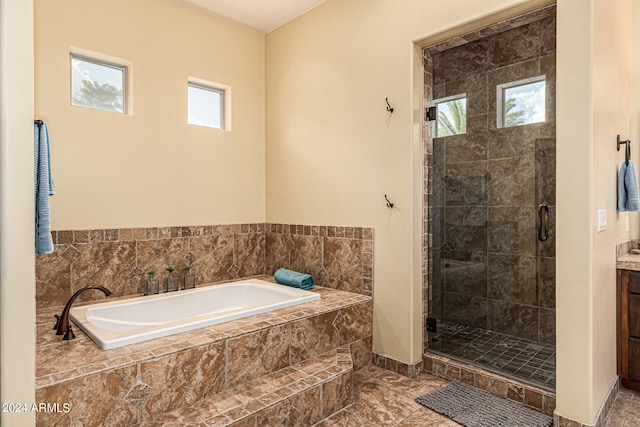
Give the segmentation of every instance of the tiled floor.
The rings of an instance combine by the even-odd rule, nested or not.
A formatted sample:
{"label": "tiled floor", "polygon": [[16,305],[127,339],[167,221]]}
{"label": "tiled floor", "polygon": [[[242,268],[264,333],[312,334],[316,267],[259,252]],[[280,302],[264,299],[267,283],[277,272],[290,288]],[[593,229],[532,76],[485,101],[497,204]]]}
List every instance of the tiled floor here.
{"label": "tiled floor", "polygon": [[[417,379],[411,379],[374,366],[370,365],[354,374],[354,403],[350,406],[317,424],[313,427],[362,427],[383,426],[406,427],[452,427],[460,425],[451,420],[416,403],[414,399],[418,396],[446,385],[449,381],[427,374],[421,374]],[[640,427],[640,393],[621,388],[606,420],[605,427]]]}
{"label": "tiled floor", "polygon": [[484,329],[460,325],[449,322],[440,322],[438,326],[438,333],[430,334],[429,347],[430,351],[454,358],[505,376],[551,391],[555,391],[555,346],[508,335]]}
{"label": "tiled floor", "polygon": [[354,376],[354,404],[319,423],[315,427],[331,427],[388,426],[407,427],[418,426],[422,427],[439,426],[446,427],[459,425],[441,415],[430,410],[415,402],[415,398],[423,394],[447,385],[449,381],[441,379],[429,374],[421,374],[417,379],[410,379],[381,368],[370,365],[357,372]]}
{"label": "tiled floor", "polygon": [[621,387],[608,416],[604,427],[625,427],[640,426],[640,393],[630,390]]}

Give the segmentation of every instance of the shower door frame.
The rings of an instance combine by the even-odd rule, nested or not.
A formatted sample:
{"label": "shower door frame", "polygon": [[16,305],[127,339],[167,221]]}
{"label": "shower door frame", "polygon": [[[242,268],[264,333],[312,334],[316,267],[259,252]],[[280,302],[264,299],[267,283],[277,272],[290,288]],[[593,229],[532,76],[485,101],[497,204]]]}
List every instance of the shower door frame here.
{"label": "shower door frame", "polygon": [[[431,106],[432,100],[433,74],[433,64],[430,57],[425,54],[426,49],[434,46],[443,51],[466,43],[475,39],[483,38],[510,29],[508,25],[510,18],[516,23],[513,28],[523,25],[521,19],[530,19],[529,23],[534,22],[539,19],[536,15],[546,8],[555,6],[555,2],[540,2],[531,9],[526,12],[519,11],[501,19],[494,17],[493,23],[478,22],[475,26],[452,30],[442,35],[431,38],[431,43],[422,43],[423,63],[423,107]],[[435,121],[429,122],[425,120],[422,124],[422,184],[424,188],[421,195],[422,205],[422,251],[422,299],[423,303],[422,330],[423,355],[430,354],[429,345],[429,334],[426,327],[432,302],[432,290],[428,284],[431,277],[429,251],[432,247],[433,237],[431,233],[429,209],[429,198],[432,194],[429,176],[430,157],[432,152]]]}

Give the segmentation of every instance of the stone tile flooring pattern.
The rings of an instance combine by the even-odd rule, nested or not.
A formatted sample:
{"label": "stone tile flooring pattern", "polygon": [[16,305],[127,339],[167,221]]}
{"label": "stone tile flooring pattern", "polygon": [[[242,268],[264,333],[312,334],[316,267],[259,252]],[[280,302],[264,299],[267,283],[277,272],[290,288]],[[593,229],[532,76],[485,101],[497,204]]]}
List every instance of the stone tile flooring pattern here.
{"label": "stone tile flooring pattern", "polygon": [[[357,372],[354,376],[354,403],[348,407],[315,425],[314,427],[360,427],[383,426],[406,427],[448,427],[459,426],[459,424],[416,403],[414,399],[420,395],[444,386],[450,382],[426,373],[415,379],[411,379],[374,366],[370,365]],[[621,387],[605,423],[605,427],[640,427],[640,393]]]}
{"label": "stone tile flooring pattern", "polygon": [[555,345],[546,344],[508,335],[485,329],[460,325],[450,322],[439,322],[436,335],[430,333],[429,350],[479,367],[550,391],[555,391],[556,376],[555,371]]}
{"label": "stone tile flooring pattern", "polygon": [[417,379],[411,379],[381,368],[370,365],[357,372],[354,376],[354,403],[350,406],[315,425],[317,427],[347,427],[372,426],[423,427],[438,426],[447,427],[460,425],[447,418],[418,404],[414,399],[423,394],[445,386],[449,381],[427,374],[421,374]]}
{"label": "stone tile flooring pattern", "polygon": [[621,387],[612,406],[605,423],[605,427],[625,427],[640,426],[640,393],[627,389]]}

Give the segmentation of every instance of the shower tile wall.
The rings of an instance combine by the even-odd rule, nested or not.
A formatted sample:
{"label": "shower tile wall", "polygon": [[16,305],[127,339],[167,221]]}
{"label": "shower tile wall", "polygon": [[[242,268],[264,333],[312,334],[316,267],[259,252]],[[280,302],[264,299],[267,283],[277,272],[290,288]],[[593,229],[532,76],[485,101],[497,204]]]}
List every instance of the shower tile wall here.
{"label": "shower tile wall", "polygon": [[[555,32],[555,8],[546,8],[525,19],[516,19],[497,25],[499,29],[512,28],[480,39],[483,30],[456,38],[451,42],[425,50],[426,96],[429,100],[467,93],[467,134],[429,139],[426,152],[428,218],[425,243],[429,243],[429,265],[427,306],[431,317],[487,329],[545,343],[555,342]],[[496,105],[496,86],[540,75],[546,75],[546,122],[506,128],[497,128]],[[545,202],[549,207],[550,238],[544,243],[537,240],[537,205]],[[425,132],[433,132],[433,125],[429,123]]]}

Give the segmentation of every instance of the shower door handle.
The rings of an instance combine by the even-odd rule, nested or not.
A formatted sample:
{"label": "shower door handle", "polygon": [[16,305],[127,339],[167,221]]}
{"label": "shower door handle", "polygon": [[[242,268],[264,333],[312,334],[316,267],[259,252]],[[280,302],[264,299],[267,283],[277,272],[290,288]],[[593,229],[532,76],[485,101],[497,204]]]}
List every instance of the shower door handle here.
{"label": "shower door handle", "polygon": [[539,225],[538,230],[538,237],[539,241],[545,241],[548,239],[549,221],[549,209],[547,205],[543,203],[538,206]]}

